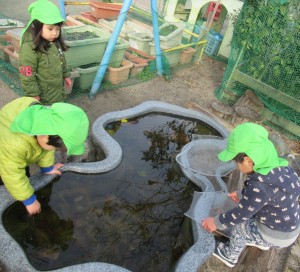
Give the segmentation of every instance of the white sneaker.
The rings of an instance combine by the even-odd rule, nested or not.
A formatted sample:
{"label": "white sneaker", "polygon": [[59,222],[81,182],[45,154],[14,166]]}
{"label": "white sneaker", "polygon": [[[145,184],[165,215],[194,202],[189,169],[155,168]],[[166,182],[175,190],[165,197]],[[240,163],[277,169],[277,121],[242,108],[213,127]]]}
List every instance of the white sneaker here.
{"label": "white sneaker", "polygon": [[262,250],[269,250],[270,248],[271,247],[260,245],[248,243],[245,244],[248,246],[256,247]]}

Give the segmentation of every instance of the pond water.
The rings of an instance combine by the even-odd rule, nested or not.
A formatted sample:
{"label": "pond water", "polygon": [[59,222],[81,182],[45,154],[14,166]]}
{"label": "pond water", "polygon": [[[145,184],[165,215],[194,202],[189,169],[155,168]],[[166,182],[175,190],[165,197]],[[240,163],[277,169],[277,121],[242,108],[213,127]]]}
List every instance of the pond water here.
{"label": "pond water", "polygon": [[5,228],[24,250],[31,264],[38,270],[51,270],[76,264],[90,262],[103,262],[118,265],[134,272],[141,271],[171,271],[179,258],[193,243],[191,225],[183,213],[188,210],[192,200],[193,192],[201,190],[184,176],[176,162],[175,158],[183,146],[192,140],[192,134],[213,135],[220,135],[217,131],[200,121],[171,115],[156,113],[108,124],[106,130],[121,145],[123,156],[121,164],[113,170],[106,173],[90,175],[67,172],[57,179],[37,192],[37,197],[42,206],[42,213],[31,217],[27,215],[23,206],[20,202],[15,202],[4,212],[2,220]]}

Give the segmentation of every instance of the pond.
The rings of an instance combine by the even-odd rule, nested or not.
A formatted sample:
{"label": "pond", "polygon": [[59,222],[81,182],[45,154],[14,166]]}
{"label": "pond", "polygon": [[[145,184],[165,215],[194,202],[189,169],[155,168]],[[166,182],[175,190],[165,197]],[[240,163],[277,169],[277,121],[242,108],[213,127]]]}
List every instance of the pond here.
{"label": "pond", "polygon": [[68,172],[36,193],[42,205],[42,213],[33,217],[27,216],[24,207],[18,202],[11,205],[3,214],[3,223],[6,229],[24,250],[31,264],[38,270],[51,270],[76,264],[91,262],[102,262],[114,264],[128,269],[132,271],[171,271],[179,258],[193,243],[191,227],[184,215],[191,203],[194,191],[200,189],[183,175],[175,159],[182,147],[192,139],[192,134],[215,135],[220,135],[217,131],[203,122],[193,119],[165,114],[152,113],[126,120],[109,123],[106,127],[107,132],[119,143],[123,151],[123,156],[121,164],[111,171],[100,174],[86,175]]}

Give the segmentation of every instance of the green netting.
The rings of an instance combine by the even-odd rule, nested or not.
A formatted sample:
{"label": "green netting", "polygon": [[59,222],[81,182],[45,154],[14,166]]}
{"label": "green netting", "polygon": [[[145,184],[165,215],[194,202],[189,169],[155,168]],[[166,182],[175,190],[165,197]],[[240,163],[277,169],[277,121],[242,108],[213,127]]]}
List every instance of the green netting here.
{"label": "green netting", "polygon": [[[277,115],[291,121],[297,125],[300,125],[300,119],[299,106],[295,107],[296,103],[300,102],[300,6],[298,0],[246,0],[234,27],[234,31],[231,46],[231,51],[221,87],[215,92],[218,99],[233,105],[242,94],[248,89],[253,90],[268,109]],[[280,92],[277,97],[278,90]]]}

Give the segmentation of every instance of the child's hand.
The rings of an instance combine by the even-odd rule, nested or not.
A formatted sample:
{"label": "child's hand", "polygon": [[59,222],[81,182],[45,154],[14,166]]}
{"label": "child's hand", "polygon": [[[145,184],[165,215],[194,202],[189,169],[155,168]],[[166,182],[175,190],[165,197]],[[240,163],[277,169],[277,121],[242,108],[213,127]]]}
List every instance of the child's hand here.
{"label": "child's hand", "polygon": [[239,199],[236,190],[235,192],[229,193],[228,196],[229,197],[235,202],[238,203],[239,201]]}
{"label": "child's hand", "polygon": [[217,227],[216,228],[214,217],[210,217],[202,220],[202,225],[203,229],[208,230],[206,231],[212,232],[216,231]]}
{"label": "child's hand", "polygon": [[36,214],[41,212],[41,206],[39,201],[37,200],[35,200],[32,204],[25,206],[30,216],[31,215]]}
{"label": "child's hand", "polygon": [[64,166],[64,164],[58,163],[54,165],[54,167],[51,171],[44,173],[47,174],[56,174],[61,175],[61,171],[59,171],[60,168]]}
{"label": "child's hand", "polygon": [[34,96],[36,97],[32,97],[34,98],[39,101],[40,101],[40,96]]}
{"label": "child's hand", "polygon": [[67,87],[70,87],[72,83],[71,78],[64,78],[64,82],[65,81]]}

